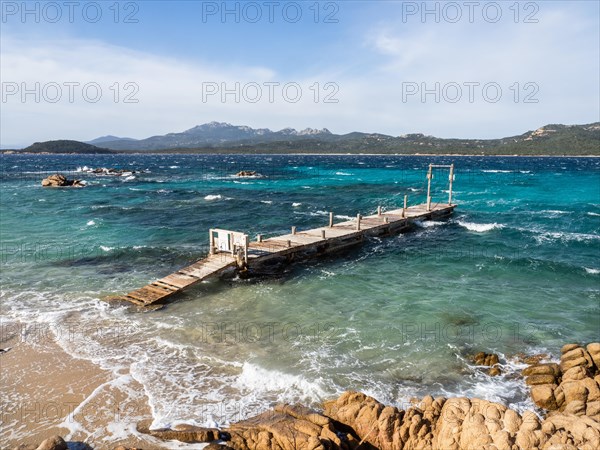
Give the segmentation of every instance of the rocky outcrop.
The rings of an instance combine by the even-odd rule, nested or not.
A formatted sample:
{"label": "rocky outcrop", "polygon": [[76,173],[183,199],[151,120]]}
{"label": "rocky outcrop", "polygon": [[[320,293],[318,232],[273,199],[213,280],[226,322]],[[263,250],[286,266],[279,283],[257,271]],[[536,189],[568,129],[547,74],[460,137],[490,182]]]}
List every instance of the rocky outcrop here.
{"label": "rocky outcrop", "polygon": [[[219,434],[219,439],[226,442],[226,448],[237,450],[360,450],[444,449],[452,450],[467,449],[573,449],[594,450],[600,447],[600,423],[592,418],[568,413],[555,414],[543,420],[529,410],[522,415],[500,404],[483,400],[463,398],[434,398],[427,396],[418,404],[403,410],[382,404],[373,398],[358,392],[346,392],[336,400],[325,403],[323,414],[301,406],[279,405],[272,410],[233,425]],[[161,430],[159,434],[151,432],[153,436],[165,439],[173,439],[189,442],[189,430]]]}
{"label": "rocky outcrop", "polygon": [[272,410],[233,425],[226,431],[229,436],[226,444],[237,450],[251,450],[255,449],[268,450],[295,450],[318,450],[337,449],[348,450],[356,448],[358,442],[352,435],[335,426],[331,419],[306,407],[295,405],[278,405]]}
{"label": "rocky outcrop", "polygon": [[150,430],[150,421],[139,423],[137,427],[138,432],[145,433],[163,440],[170,440],[174,439],[186,443],[199,443],[215,441],[220,439],[220,432],[218,429],[210,428],[206,428],[182,424],[169,429],[160,429]]}
{"label": "rocky outcrop", "polygon": [[[373,398],[358,392],[346,392],[337,399],[324,403],[322,413],[301,406],[279,405],[272,410],[233,425],[217,434],[220,441],[235,450],[323,450],[327,449],[344,450],[463,449],[577,449],[590,450],[600,448],[600,343],[593,343],[585,347],[575,344],[563,346],[560,364],[540,362],[548,359],[546,354],[528,360],[534,363],[522,371],[526,382],[531,388],[531,395],[536,405],[549,412],[544,419],[531,410],[521,414],[501,404],[479,399],[434,397],[428,396],[404,410],[384,405]],[[156,437],[188,441],[190,429],[148,431]],[[479,353],[473,359],[477,365],[496,367],[499,363],[498,355]],[[203,429],[202,433],[194,436],[216,437],[218,430]]]}
{"label": "rocky outcrop", "polygon": [[86,183],[81,180],[71,180],[67,179],[64,175],[60,174],[54,174],[42,180],[42,186],[47,187],[84,187]]}
{"label": "rocky outcrop", "polygon": [[587,347],[583,347],[578,344],[566,344],[561,350],[560,364],[534,364],[523,370],[523,374],[526,378],[526,383],[531,386],[531,396],[537,406],[548,411],[562,412],[576,416],[585,416],[600,422],[600,343],[591,343]]}
{"label": "rocky outcrop", "polygon": [[242,170],[235,175],[238,177],[252,177],[261,176],[255,171],[250,171]]}
{"label": "rocky outcrop", "polygon": [[[167,430],[149,430],[146,424],[140,424],[137,430],[167,441],[174,440],[189,443],[210,442],[206,450],[417,450],[458,449],[521,450],[537,449],[592,450],[600,449],[600,422],[591,417],[564,413],[555,413],[543,420],[530,410],[521,415],[503,405],[485,400],[462,398],[425,397],[419,403],[404,410],[382,404],[373,398],[358,392],[345,392],[338,399],[325,403],[322,413],[297,405],[280,405],[255,417],[239,422],[224,430],[183,425]],[[67,450],[67,445],[57,435],[37,447],[19,447],[20,450]],[[141,450],[119,446],[113,450]]]}

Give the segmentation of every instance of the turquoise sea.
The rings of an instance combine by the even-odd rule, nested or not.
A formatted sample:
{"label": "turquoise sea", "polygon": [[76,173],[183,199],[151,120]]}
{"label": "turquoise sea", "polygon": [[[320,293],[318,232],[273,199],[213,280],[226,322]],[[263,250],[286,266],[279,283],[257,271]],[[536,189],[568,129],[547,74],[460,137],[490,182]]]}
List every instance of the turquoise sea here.
{"label": "turquoise sea", "polygon": [[[110,370],[114,378],[99,390],[116,390],[150,405],[156,427],[177,423],[222,424],[261,412],[278,401],[299,402],[314,406],[348,389],[360,390],[402,408],[411,398],[426,395],[467,395],[499,401],[520,409],[532,407],[525,386],[515,373],[521,366],[514,357],[517,353],[557,353],[563,343],[597,341],[600,335],[600,158],[501,157],[145,155],[5,155],[1,157],[1,320],[5,335],[18,332],[20,339],[35,344],[51,338],[70,354]],[[454,200],[459,206],[449,221],[418,223],[410,233],[384,239],[371,239],[362,246],[328,258],[291,265],[280,273],[249,280],[228,277],[196,286],[159,311],[144,313],[102,301],[106,296],[125,293],[205,256],[209,228],[218,227],[268,236],[324,224],[333,210],[339,220],[384,208],[401,207],[404,195],[409,195],[409,205],[425,202],[428,163],[456,164]],[[499,352],[505,362],[503,375],[493,379],[471,364],[466,356],[478,351]],[[40,179],[55,171],[88,181],[84,189],[42,189]],[[140,172],[120,177],[98,176],[80,171],[85,167],[119,167]],[[433,181],[434,201],[447,200],[447,172],[438,171]],[[239,170],[256,170],[264,177],[243,179],[232,176]],[[66,421],[71,431],[94,433],[81,424]],[[131,430],[128,424],[114,423],[112,429]]]}

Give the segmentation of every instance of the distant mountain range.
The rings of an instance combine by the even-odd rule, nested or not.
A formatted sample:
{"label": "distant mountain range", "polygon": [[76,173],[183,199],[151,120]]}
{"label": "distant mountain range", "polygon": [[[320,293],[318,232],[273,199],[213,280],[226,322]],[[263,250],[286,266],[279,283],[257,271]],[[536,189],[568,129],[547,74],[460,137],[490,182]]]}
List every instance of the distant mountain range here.
{"label": "distant mountain range", "polygon": [[95,145],[102,144],[106,142],[119,141],[136,141],[135,139],[131,138],[122,138],[110,135],[106,135],[92,140],[93,141],[89,141],[85,142],[88,144]]}
{"label": "distant mountain range", "polygon": [[162,153],[362,153],[389,154],[447,154],[494,155],[600,155],[600,122],[583,125],[568,125],[552,124],[515,136],[498,139],[447,139],[419,134],[409,134],[396,137],[382,134],[356,132],[340,135],[331,133],[327,128],[319,130],[310,128],[300,131],[290,128],[277,131],[232,125],[227,123],[212,122],[178,133],[174,133],[138,140],[107,135],[85,143],[74,141],[51,141],[35,144],[20,151],[35,153],[120,153],[139,152]]}
{"label": "distant mountain range", "polygon": [[227,123],[212,122],[200,125],[179,133],[170,133],[163,136],[154,136],[140,140],[136,140],[129,138],[117,138],[109,135],[86,142],[93,145],[100,144],[104,147],[115,150],[158,150],[184,148],[193,148],[228,145],[232,143],[241,144],[253,144],[302,139],[330,136],[335,136],[326,129],[318,130],[308,128],[299,132],[292,128],[286,128],[276,132],[265,128],[256,129],[246,126],[238,126]]}

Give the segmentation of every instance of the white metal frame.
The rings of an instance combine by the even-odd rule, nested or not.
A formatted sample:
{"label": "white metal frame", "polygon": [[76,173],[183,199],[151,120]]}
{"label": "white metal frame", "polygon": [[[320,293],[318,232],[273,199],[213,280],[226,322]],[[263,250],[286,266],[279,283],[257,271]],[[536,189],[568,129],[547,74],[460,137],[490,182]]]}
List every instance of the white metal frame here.
{"label": "white metal frame", "polygon": [[429,164],[429,167],[427,175],[428,184],[427,193],[427,211],[431,211],[431,181],[433,178],[432,168],[449,168],[449,188],[448,205],[451,206],[452,204],[452,193],[454,177],[454,164],[448,165],[441,165]]}
{"label": "white metal frame", "polygon": [[[214,228],[209,230],[209,253],[213,255],[220,252],[230,253],[234,257],[240,247],[243,250],[244,262],[248,263],[248,247],[249,243],[248,236],[244,233],[221,229]],[[215,242],[215,233],[226,233],[228,241],[228,250],[221,250]]]}

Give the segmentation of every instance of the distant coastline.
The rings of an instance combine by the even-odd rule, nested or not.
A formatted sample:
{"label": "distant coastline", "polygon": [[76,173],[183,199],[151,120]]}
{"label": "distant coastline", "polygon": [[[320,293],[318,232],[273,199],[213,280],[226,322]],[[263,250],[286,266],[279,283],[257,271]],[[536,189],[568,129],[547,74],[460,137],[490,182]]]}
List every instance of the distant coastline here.
{"label": "distant coastline", "polygon": [[134,156],[153,155],[204,155],[208,156],[223,155],[232,155],[273,156],[284,156],[288,155],[303,156],[409,156],[432,157],[483,157],[512,158],[600,158],[600,150],[598,154],[488,154],[469,154],[447,153],[338,153],[326,153],[296,152],[276,153],[212,152],[200,152],[196,153],[192,152],[160,151],[117,151],[110,153],[90,153],[66,152],[62,153],[54,152],[28,152],[21,150],[0,150],[0,155],[28,155],[49,156],[62,155],[60,156],[73,155],[130,155]]}
{"label": "distant coastline", "polygon": [[23,149],[4,149],[1,153],[70,154],[259,154],[269,155],[282,154],[307,155],[375,155],[450,156],[562,156],[573,157],[600,156],[600,122],[580,125],[551,124],[519,135],[497,139],[469,139],[439,138],[418,133],[393,136],[374,133],[354,132],[342,135],[334,134],[326,129],[319,130],[309,129],[299,131],[290,128],[274,132],[268,129],[259,129],[216,122],[212,122],[177,133],[170,133],[139,140],[106,136],[86,142],[71,140],[60,140],[37,142]]}

